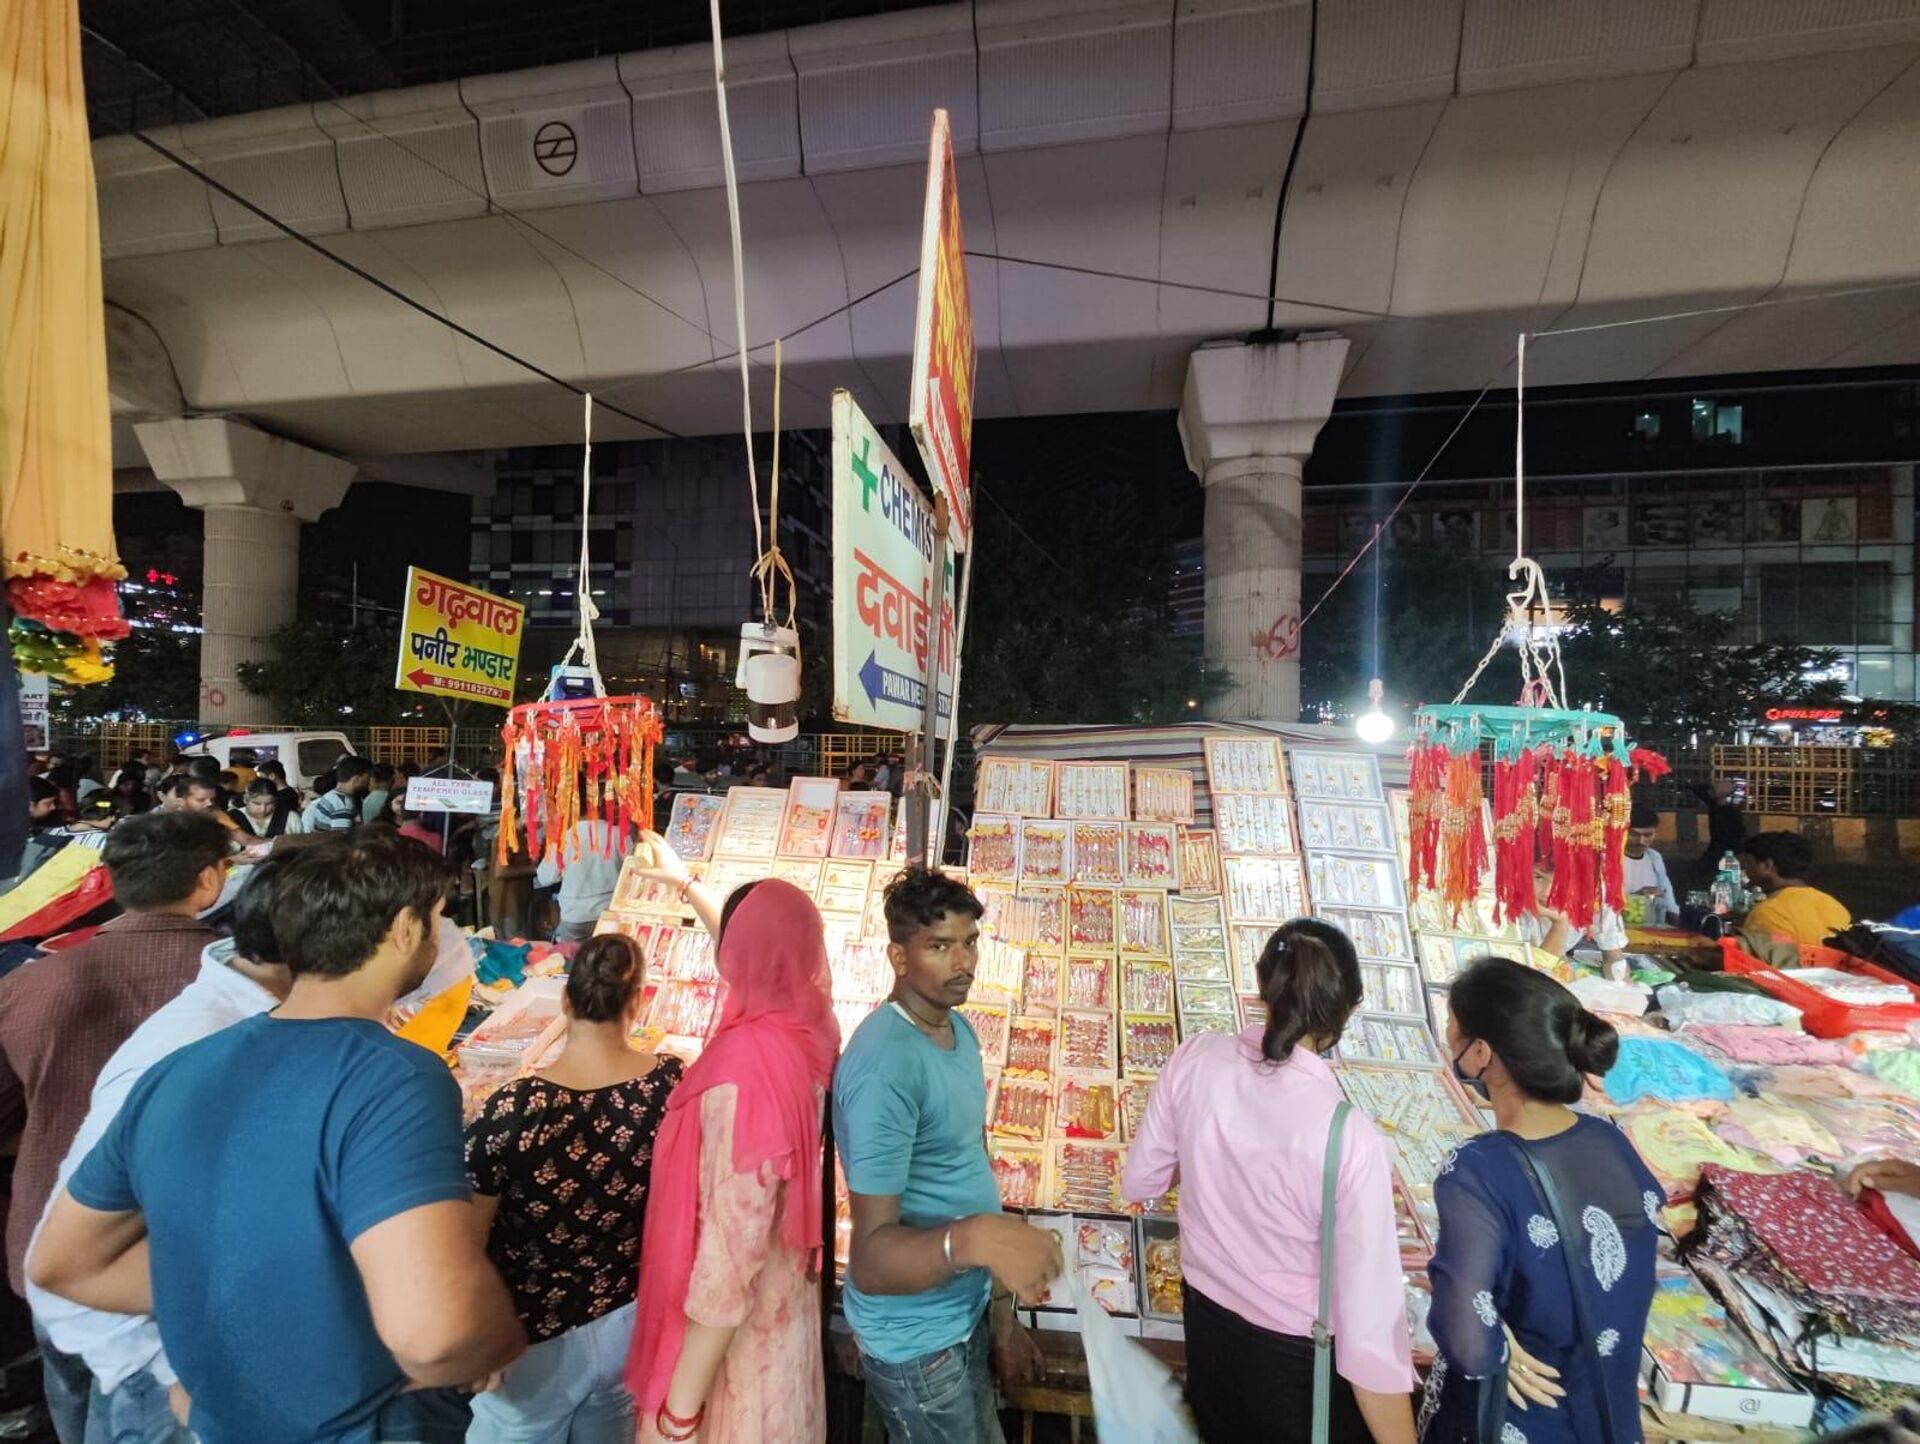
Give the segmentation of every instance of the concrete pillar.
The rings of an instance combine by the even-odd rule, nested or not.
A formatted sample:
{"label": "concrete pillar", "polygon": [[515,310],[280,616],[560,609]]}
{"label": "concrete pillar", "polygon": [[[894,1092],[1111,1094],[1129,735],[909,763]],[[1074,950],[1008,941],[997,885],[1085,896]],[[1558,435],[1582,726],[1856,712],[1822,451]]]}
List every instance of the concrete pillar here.
{"label": "concrete pillar", "polygon": [[1301,586],[1301,481],[1303,465],[1333,405],[1349,344],[1345,337],[1321,335],[1290,342],[1207,347],[1192,353],[1178,423],[1187,459],[1204,488],[1205,653],[1209,663],[1232,678],[1232,688],[1211,703],[1210,716],[1228,720],[1296,721],[1299,713],[1298,628]]}
{"label": "concrete pillar", "polygon": [[355,464],[226,418],[204,417],[140,422],[133,429],[155,475],[204,515],[204,588],[200,720],[204,725],[275,722],[269,704],[245,691],[238,678],[239,663],[266,658],[265,638],[295,618],[299,573],[299,528],[339,503],[356,472]]}

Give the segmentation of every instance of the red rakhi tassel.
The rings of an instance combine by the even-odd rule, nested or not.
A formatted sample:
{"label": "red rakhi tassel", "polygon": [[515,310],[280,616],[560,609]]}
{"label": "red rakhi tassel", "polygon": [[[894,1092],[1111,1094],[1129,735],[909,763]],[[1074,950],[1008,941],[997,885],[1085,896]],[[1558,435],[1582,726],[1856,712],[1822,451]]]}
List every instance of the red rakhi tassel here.
{"label": "red rakhi tassel", "polygon": [[1537,907],[1532,873],[1536,842],[1535,819],[1538,808],[1535,793],[1535,759],[1532,752],[1524,750],[1509,758],[1496,758],[1494,772],[1494,839],[1496,919],[1503,925],[1533,914]]}
{"label": "red rakhi tassel", "polygon": [[1463,909],[1472,910],[1486,866],[1486,841],[1483,822],[1483,794],[1478,747],[1471,751],[1453,754],[1448,761],[1445,809],[1441,821],[1441,844],[1446,862],[1443,895],[1449,907],[1451,920],[1457,924]]}
{"label": "red rakhi tassel", "polygon": [[1591,762],[1569,751],[1561,757],[1559,780],[1560,799],[1564,806],[1556,806],[1554,820],[1555,843],[1553,884],[1549,904],[1566,915],[1572,926],[1584,932],[1592,927],[1600,894],[1600,867],[1602,823],[1597,808],[1599,774]]}
{"label": "red rakhi tassel", "polygon": [[1444,802],[1444,771],[1446,750],[1443,744],[1432,741],[1413,745],[1408,754],[1411,789],[1409,808],[1409,895],[1413,896],[1436,887],[1438,882],[1438,854],[1441,812]]}
{"label": "red rakhi tassel", "polygon": [[1604,904],[1616,912],[1623,911],[1625,904],[1624,849],[1631,813],[1631,796],[1627,770],[1616,757],[1609,756],[1601,759],[1604,828],[1601,843],[1602,870],[1601,895]]}

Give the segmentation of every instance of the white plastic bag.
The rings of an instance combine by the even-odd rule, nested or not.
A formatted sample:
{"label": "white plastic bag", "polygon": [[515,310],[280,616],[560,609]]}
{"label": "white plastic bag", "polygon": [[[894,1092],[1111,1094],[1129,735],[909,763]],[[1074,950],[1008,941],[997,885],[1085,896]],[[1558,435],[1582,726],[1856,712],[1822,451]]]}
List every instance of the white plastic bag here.
{"label": "white plastic bag", "polygon": [[1113,1318],[1092,1298],[1077,1267],[1068,1269],[1068,1282],[1079,1317],[1100,1444],[1199,1444],[1199,1438],[1189,1419],[1180,1390],[1167,1365],[1124,1335]]}

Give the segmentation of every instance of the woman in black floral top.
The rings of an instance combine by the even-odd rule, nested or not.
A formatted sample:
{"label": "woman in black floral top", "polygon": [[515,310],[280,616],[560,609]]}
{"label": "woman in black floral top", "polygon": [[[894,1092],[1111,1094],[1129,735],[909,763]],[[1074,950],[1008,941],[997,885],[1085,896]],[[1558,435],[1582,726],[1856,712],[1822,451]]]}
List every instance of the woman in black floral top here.
{"label": "woman in black floral top", "polygon": [[570,1020],[566,1046],[552,1066],[501,1087],[466,1131],[466,1162],[479,1216],[489,1226],[488,1251],[512,1292],[532,1346],[492,1389],[475,1397],[469,1444],[507,1444],[548,1439],[580,1444],[631,1444],[635,1432],[633,1404],[621,1376],[633,1327],[642,1224],[654,1140],[682,1064],[632,1049],[628,1037],[643,1001],[644,961],[631,939],[608,933],[583,943],[568,974],[565,1004]]}

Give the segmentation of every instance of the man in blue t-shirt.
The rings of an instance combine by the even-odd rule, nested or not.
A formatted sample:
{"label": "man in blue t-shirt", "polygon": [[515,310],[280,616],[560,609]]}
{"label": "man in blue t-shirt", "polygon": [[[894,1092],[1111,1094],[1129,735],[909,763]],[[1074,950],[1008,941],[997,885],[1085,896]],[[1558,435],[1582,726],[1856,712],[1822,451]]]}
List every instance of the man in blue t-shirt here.
{"label": "man in blue t-shirt", "polygon": [[168,1055],[145,1074],[53,1204],[28,1264],[35,1285],[88,1307],[156,1316],[166,1354],[191,1402],[190,1426],[203,1444],[456,1444],[469,1423],[464,1391],[517,1357],[526,1344],[509,1295],[484,1253],[463,1170],[460,1093],[440,1058],[389,1033],[382,1021],[395,999],[417,987],[430,968],[452,871],[436,854],[412,840],[370,833],[322,843],[287,859],[273,932],[294,981],[284,1004]]}
{"label": "man in blue t-shirt", "polygon": [[896,986],[889,1001],[859,1026],[845,1049],[834,1078],[835,1138],[851,1197],[852,1237],[844,1310],[860,1346],[864,1376],[895,1444],[1001,1444],[988,1355],[1006,1382],[1029,1378],[1038,1362],[1037,1346],[1012,1319],[1012,1295],[1032,1304],[1045,1296],[1062,1266],[1057,1236],[1004,1213],[985,1147],[985,1085],[977,1039],[957,1009],[967,999],[977,962],[982,906],[967,888],[937,872],[912,867],[888,886],[885,907]]}

